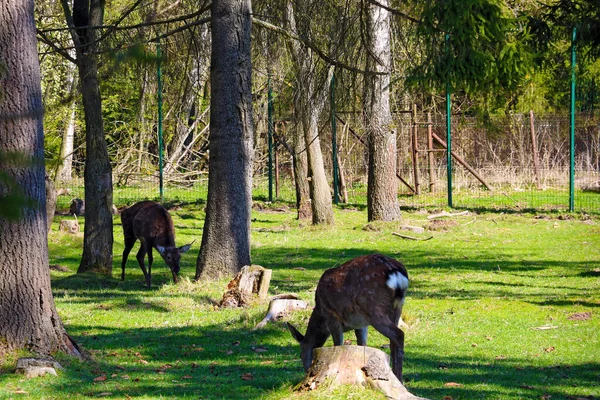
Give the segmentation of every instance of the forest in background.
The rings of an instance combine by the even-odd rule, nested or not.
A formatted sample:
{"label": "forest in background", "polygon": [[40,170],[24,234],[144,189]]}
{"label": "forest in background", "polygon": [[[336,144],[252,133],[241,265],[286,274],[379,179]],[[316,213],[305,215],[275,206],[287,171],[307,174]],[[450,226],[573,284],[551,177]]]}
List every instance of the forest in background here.
{"label": "forest in background", "polygon": [[[547,172],[544,184],[551,187],[565,178],[550,179],[550,172],[568,168],[568,136],[571,30],[577,18],[599,18],[592,2],[552,2],[547,5],[531,1],[479,1],[432,3],[426,7],[418,2],[389,2],[392,18],[391,30],[392,76],[390,101],[397,135],[398,171],[414,187],[411,134],[416,126],[419,133],[419,149],[427,148],[427,113],[431,114],[434,131],[441,138],[445,133],[445,80],[452,84],[453,134],[457,153],[492,183],[517,186],[533,185],[530,112],[534,114],[541,169]],[[115,185],[158,180],[157,92],[158,84],[157,63],[160,59],[164,122],[164,174],[167,184],[189,186],[207,176],[208,158],[210,35],[209,3],[144,1],[107,1],[98,41],[100,90],[102,97],[102,114]],[[289,40],[300,40],[318,56],[310,67],[311,81],[330,96],[330,67],[335,66],[335,107],[338,117],[338,148],[341,168],[349,185],[366,182],[367,164],[361,102],[365,92],[364,21],[361,1],[302,1],[283,2],[257,1],[253,3],[253,99],[255,134],[255,175],[264,175],[267,169],[268,93],[272,91],[273,119],[280,175],[291,180],[294,138],[302,128],[296,95],[307,82],[296,78]],[[76,68],[68,58],[74,51],[60,2],[35,2],[45,110],[45,139],[48,170],[58,186],[69,186],[70,179],[82,178],[85,155],[85,131]],[[592,187],[598,179],[600,132],[597,113],[599,65],[593,30],[581,25],[577,67],[577,101],[576,160],[579,187]],[[327,175],[332,181],[331,142],[331,103],[329,99],[318,113],[319,132]],[[435,165],[437,187],[444,184],[445,155],[436,151],[433,164],[429,164],[425,153],[419,153],[421,174],[426,175],[431,165]],[[286,26],[285,7],[290,4],[294,6],[299,37],[295,37]],[[466,178],[466,186],[478,181]],[[426,192],[429,182],[421,182]]]}

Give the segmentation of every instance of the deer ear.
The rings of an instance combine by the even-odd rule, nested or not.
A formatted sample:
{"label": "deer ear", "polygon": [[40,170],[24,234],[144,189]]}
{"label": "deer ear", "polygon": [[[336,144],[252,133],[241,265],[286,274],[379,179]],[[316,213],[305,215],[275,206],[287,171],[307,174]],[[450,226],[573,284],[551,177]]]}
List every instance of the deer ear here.
{"label": "deer ear", "polygon": [[288,322],[287,325],[288,329],[294,338],[300,343],[302,343],[304,336],[292,325]]}
{"label": "deer ear", "polygon": [[161,255],[164,255],[166,250],[165,247],[161,246],[158,246],[157,244],[156,248]]}
{"label": "deer ear", "polygon": [[190,250],[192,244],[188,244],[183,246],[182,246],[178,249],[180,253],[184,253],[188,251],[189,250]]}

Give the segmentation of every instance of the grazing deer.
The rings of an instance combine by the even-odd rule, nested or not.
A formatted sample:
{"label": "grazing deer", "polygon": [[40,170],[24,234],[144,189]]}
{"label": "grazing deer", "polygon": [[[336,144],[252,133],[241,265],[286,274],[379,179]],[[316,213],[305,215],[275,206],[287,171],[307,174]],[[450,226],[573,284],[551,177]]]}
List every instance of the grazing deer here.
{"label": "grazing deer", "polygon": [[[121,280],[125,280],[125,268],[128,256],[137,239],[142,243],[136,257],[139,264],[144,274],[147,286],[151,287],[151,269],[153,261],[152,251],[155,247],[171,271],[176,284],[178,280],[178,275],[180,268],[180,262],[181,254],[190,250],[191,244],[180,247],[175,247],[175,238],[174,227],[171,217],[165,208],[159,204],[151,201],[141,201],[128,208],[121,213],[121,219],[124,232],[124,238],[125,248],[123,254]],[[144,259],[148,253],[148,270],[145,269]]]}
{"label": "grazing deer", "polygon": [[404,333],[398,326],[409,281],[407,272],[403,264],[394,259],[378,254],[356,257],[338,267],[326,270],[320,279],[315,292],[315,307],[309,320],[306,335],[302,334],[288,322],[288,328],[301,347],[301,357],[305,371],[311,366],[313,349],[324,345],[329,336],[332,335],[335,347],[343,344],[343,332],[351,330],[355,331],[358,345],[367,346],[367,327],[371,325],[390,340],[390,346],[393,372],[402,383],[402,369],[404,353]]}

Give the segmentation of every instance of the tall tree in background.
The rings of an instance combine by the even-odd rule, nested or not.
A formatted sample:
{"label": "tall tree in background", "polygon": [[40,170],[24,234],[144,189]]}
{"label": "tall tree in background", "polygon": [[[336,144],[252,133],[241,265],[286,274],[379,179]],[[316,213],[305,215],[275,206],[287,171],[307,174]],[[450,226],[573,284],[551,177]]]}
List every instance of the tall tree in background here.
{"label": "tall tree in background", "polygon": [[0,356],[3,352],[24,349],[40,354],[48,354],[58,351],[79,355],[78,351],[67,335],[55,307],[51,290],[48,257],[43,144],[44,140],[42,120],[43,116],[39,66],[33,14],[34,0],[0,0],[0,169],[4,184],[0,184],[0,200],[9,196],[8,189],[20,190],[27,201],[18,205],[18,215],[0,217]]}
{"label": "tall tree in background", "polygon": [[367,54],[366,70],[373,73],[366,74],[364,78],[364,123],[369,146],[368,183],[368,196],[367,200],[369,221],[378,220],[391,221],[400,219],[400,210],[398,200],[398,184],[396,176],[397,163],[396,134],[390,109],[390,87],[391,65],[390,34],[390,13],[383,7],[387,7],[387,0],[380,0],[381,6],[365,3],[366,25],[365,31]]}
{"label": "tall tree in background", "polygon": [[83,255],[77,272],[95,271],[108,275],[112,275],[112,259],[113,237],[112,212],[113,195],[112,184],[112,171],[106,144],[98,77],[97,53],[100,36],[99,27],[103,25],[105,0],[74,0],[72,14],[67,0],[61,0],[66,19],[76,50],[76,63],[79,73],[86,128],[86,159],[84,172],[86,213],[85,218]]}
{"label": "tall tree in background", "polygon": [[206,216],[200,252],[197,260],[196,279],[211,279],[235,274],[245,265],[250,265],[250,218],[252,195],[253,133],[251,83],[251,0],[213,0],[211,8],[212,23],[211,76],[211,97],[209,183]]}
{"label": "tall tree in background", "polygon": [[[293,65],[296,82],[295,109],[298,114],[304,137],[304,143],[308,166],[308,181],[309,185],[313,224],[332,224],[334,220],[331,192],[326,178],[319,136],[319,121],[320,115],[326,103],[328,91],[326,85],[318,81],[316,72],[317,58],[312,50],[300,42],[294,40],[288,42],[294,65]],[[296,11],[298,4],[294,5],[288,0],[286,7],[286,19],[289,30],[299,36],[306,36],[307,32],[303,29],[308,27],[297,24]],[[299,206],[303,204],[301,199]]]}

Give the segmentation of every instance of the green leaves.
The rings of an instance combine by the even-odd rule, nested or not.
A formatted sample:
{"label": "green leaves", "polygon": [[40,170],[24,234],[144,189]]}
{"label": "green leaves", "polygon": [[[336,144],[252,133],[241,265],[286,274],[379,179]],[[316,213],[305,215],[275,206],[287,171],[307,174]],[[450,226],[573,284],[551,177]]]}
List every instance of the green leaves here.
{"label": "green leaves", "polygon": [[423,23],[418,28],[418,32],[422,37],[427,54],[422,63],[410,72],[409,81],[419,84],[433,90],[440,90],[449,84],[452,90],[463,90],[469,93],[484,93],[491,96],[503,91],[513,91],[521,84],[532,65],[531,53],[524,39],[527,38],[526,25],[510,14],[501,1],[494,0],[476,1],[449,0],[427,3],[422,10]]}

